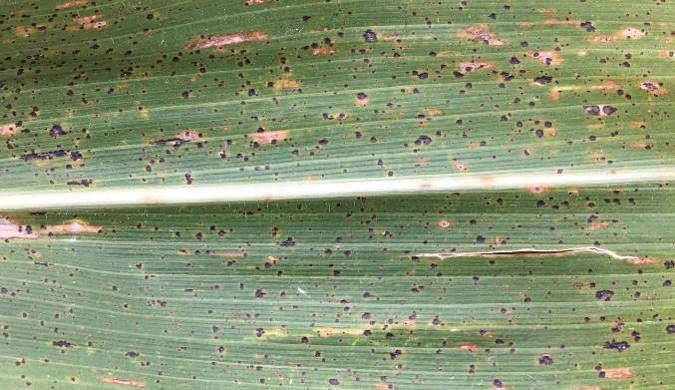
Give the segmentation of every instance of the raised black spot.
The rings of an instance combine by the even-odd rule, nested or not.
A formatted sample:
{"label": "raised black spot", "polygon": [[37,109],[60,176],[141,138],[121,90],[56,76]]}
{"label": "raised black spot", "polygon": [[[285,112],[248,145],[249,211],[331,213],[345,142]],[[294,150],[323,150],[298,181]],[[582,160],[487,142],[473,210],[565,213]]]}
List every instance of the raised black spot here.
{"label": "raised black spot", "polygon": [[67,181],[66,185],[79,185],[87,187],[88,187],[95,181],[92,179],[81,179],[79,180],[71,180]]}
{"label": "raised black spot", "polygon": [[549,355],[545,354],[547,355],[544,355],[540,356],[538,360],[540,365],[551,365],[554,363],[553,358]]}
{"label": "raised black spot", "polygon": [[596,116],[600,116],[602,112],[601,108],[597,105],[592,105],[590,106],[584,106],[585,111],[590,114]]}
{"label": "raised black spot", "polygon": [[549,83],[552,82],[553,78],[552,77],[547,75],[542,75],[544,76],[539,76],[534,79],[534,82],[540,85],[544,85]]}
{"label": "raised black spot", "polygon": [[675,324],[668,324],[665,329],[668,334],[675,334]]}
{"label": "raised black spot", "polygon": [[643,82],[641,85],[641,87],[649,91],[649,92],[653,92],[659,89],[661,87],[657,84],[652,82]]}
{"label": "raised black spot", "polygon": [[135,351],[130,351],[126,353],[125,352],[125,356],[129,357],[130,358],[135,358],[141,355],[139,353]]}
{"label": "raised black spot", "polygon": [[190,141],[183,140],[178,138],[171,138],[167,139],[159,140],[151,142],[151,145],[162,146],[173,146],[174,148],[178,148],[184,144],[190,142]]}
{"label": "raised black spot", "polygon": [[67,134],[59,124],[54,124],[50,130],[49,131],[50,136],[55,138],[59,136],[65,135]]}
{"label": "raised black spot", "polygon": [[610,301],[614,295],[614,292],[610,290],[598,290],[595,295],[598,300]]}
{"label": "raised black spot", "polygon": [[332,378],[328,380],[329,384],[332,385],[338,385],[340,384],[339,380],[335,378]]}
{"label": "raised black spot", "polygon": [[584,29],[588,32],[595,32],[596,28],[592,25],[592,22],[588,21],[583,21],[585,22],[581,22],[579,26]]}
{"label": "raised black spot", "polygon": [[418,137],[418,139],[413,142],[417,145],[428,145],[432,143],[432,139],[428,136],[423,134]]}
{"label": "raised black spot", "polygon": [[290,247],[295,245],[295,242],[292,237],[289,237],[285,240],[280,242],[279,245],[281,247]]}
{"label": "raised black spot", "polygon": [[52,344],[54,346],[62,348],[70,348],[74,346],[69,342],[65,340],[59,340],[57,341],[53,341]]}
{"label": "raised black spot", "polygon": [[630,348],[630,345],[625,341],[616,342],[612,341],[613,342],[605,342],[603,348],[608,349],[614,349],[620,352],[622,352]]}
{"label": "raised black spot", "polygon": [[82,155],[79,151],[75,150],[70,152],[70,156],[71,160],[75,161],[80,160],[84,157]]}
{"label": "raised black spot", "polygon": [[617,108],[616,108],[612,106],[606,105],[602,107],[602,110],[605,115],[610,115],[617,111]]}
{"label": "raised black spot", "polygon": [[376,33],[373,30],[369,29],[364,32],[363,37],[366,43],[367,42],[377,42],[378,38]]}

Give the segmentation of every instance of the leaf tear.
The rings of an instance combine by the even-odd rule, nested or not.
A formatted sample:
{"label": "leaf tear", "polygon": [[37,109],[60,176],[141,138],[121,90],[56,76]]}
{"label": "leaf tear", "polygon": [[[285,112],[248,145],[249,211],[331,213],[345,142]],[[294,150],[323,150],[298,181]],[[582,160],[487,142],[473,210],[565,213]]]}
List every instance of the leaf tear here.
{"label": "leaf tear", "polygon": [[585,254],[594,254],[607,256],[617,260],[628,261],[635,261],[641,259],[636,256],[628,256],[620,255],[608,249],[597,247],[573,247],[575,248],[553,249],[544,249],[526,248],[511,250],[483,251],[469,252],[424,253],[415,255],[419,257],[434,257],[443,260],[457,258],[485,258],[492,259],[521,257],[558,257]]}
{"label": "leaf tear", "polygon": [[110,378],[104,378],[100,381],[106,384],[126,386],[138,388],[144,388],[146,383],[139,381],[126,379]]}

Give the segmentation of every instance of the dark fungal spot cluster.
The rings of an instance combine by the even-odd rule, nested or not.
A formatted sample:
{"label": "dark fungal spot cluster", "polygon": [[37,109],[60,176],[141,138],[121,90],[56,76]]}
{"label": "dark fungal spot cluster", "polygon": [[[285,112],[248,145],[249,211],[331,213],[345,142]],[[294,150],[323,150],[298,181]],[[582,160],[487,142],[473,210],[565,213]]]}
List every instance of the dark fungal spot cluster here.
{"label": "dark fungal spot cluster", "polygon": [[67,184],[71,186],[82,186],[87,187],[91,186],[94,182],[94,180],[92,179],[80,179],[78,180],[71,180],[67,181]]}
{"label": "dark fungal spot cluster", "polygon": [[[607,365],[613,355],[628,358],[657,350],[652,341],[675,334],[675,327],[661,313],[662,299],[650,298],[655,310],[647,314],[637,305],[632,310],[622,301],[637,302],[654,291],[667,295],[670,288],[661,286],[672,259],[637,265],[596,254],[488,256],[481,258],[440,259],[420,256],[421,250],[462,252],[519,249],[534,237],[540,247],[601,245],[633,241],[632,229],[643,216],[622,211],[630,204],[640,204],[653,211],[670,189],[623,188],[619,189],[545,190],[533,194],[522,191],[478,192],[426,195],[411,203],[408,197],[360,198],[122,209],[120,214],[102,213],[98,210],[49,211],[9,216],[13,224],[32,231],[67,231],[64,241],[52,237],[50,258],[39,258],[41,249],[18,240],[5,245],[28,260],[0,286],[0,300],[39,296],[49,300],[66,293],[74,311],[58,310],[44,323],[59,322],[56,335],[50,325],[36,325],[38,332],[50,332],[49,346],[67,363],[89,349],[117,343],[107,354],[137,380],[150,368],[159,367],[166,375],[152,376],[164,384],[176,384],[169,374],[215,379],[225,374],[211,372],[212,363],[238,369],[242,361],[251,365],[256,377],[234,371],[226,377],[247,384],[274,381],[264,373],[279,370],[278,362],[289,362],[308,369],[305,379],[333,386],[358,385],[387,375],[387,383],[411,384],[420,371],[410,360],[430,358],[433,364],[446,365],[450,355],[466,359],[468,376],[456,380],[439,370],[442,381],[468,385],[486,382],[479,374],[490,372],[489,384],[510,388],[518,379],[501,371],[496,379],[481,359],[498,359],[504,367],[536,374],[573,370],[580,360],[605,363],[597,371],[598,381],[624,374]],[[106,290],[98,295],[63,288],[76,282],[79,286],[96,273],[85,267],[94,258],[110,256],[107,245],[116,239],[144,249],[130,251],[120,263],[99,261],[97,266],[106,276]],[[119,339],[116,332],[87,333],[61,325],[112,307],[119,307],[114,326],[124,333],[141,327],[155,330],[130,339]],[[41,314],[27,308],[8,322],[6,342],[15,343],[15,328]],[[208,357],[208,364],[180,363],[155,357],[156,353],[187,356],[198,351]],[[30,276],[51,272],[45,288],[22,286],[17,271]],[[92,246],[69,240],[87,225],[101,225],[99,234],[87,237]],[[352,374],[323,370],[332,355]],[[630,230],[624,235],[612,235],[614,227],[601,224],[618,220]],[[534,209],[541,199],[537,213],[521,214],[521,209]],[[166,279],[169,274],[179,274],[168,289]],[[304,376],[282,369],[297,381]],[[540,324],[541,318],[547,318],[546,333]],[[8,222],[0,222],[0,233],[4,232]],[[365,358],[355,365],[354,356]],[[235,355],[238,363],[227,363]],[[398,275],[392,284],[389,275]],[[143,294],[134,291],[140,284]]]}
{"label": "dark fungal spot cluster", "polygon": [[[58,34],[77,35],[75,31],[55,29],[59,23],[74,24],[85,43],[75,48],[42,50],[63,60],[48,70],[45,53],[29,51],[25,57],[9,56],[3,63],[10,69],[15,63],[23,72],[17,80],[3,80],[3,87],[17,99],[7,99],[7,134],[6,146],[16,156],[30,153],[31,142],[38,142],[40,151],[81,148],[89,160],[79,173],[100,183],[111,173],[119,185],[186,184],[185,171],[207,183],[290,180],[347,179],[358,173],[368,177],[406,177],[464,170],[456,168],[456,161],[476,175],[492,171],[495,164],[516,167],[522,158],[537,159],[542,170],[565,171],[571,169],[569,156],[592,152],[588,143],[578,142],[580,127],[561,128],[560,148],[507,148],[515,139],[508,125],[532,109],[552,112],[554,119],[563,115],[555,110],[556,98],[587,109],[565,114],[575,118],[617,116],[611,109],[621,107],[623,116],[634,120],[640,109],[620,102],[634,99],[637,88],[659,98],[668,96],[669,82],[657,73],[641,72],[650,79],[631,85],[621,85],[610,67],[619,59],[637,66],[638,54],[626,52],[616,57],[583,53],[583,46],[590,38],[622,36],[650,39],[654,26],[628,26],[622,31],[604,31],[596,16],[583,12],[561,18],[564,8],[539,9],[541,20],[515,20],[520,38],[514,40],[497,22],[518,15],[520,6],[497,7],[481,14],[464,3],[444,9],[437,3],[429,6],[436,19],[412,4],[410,10],[375,13],[358,28],[350,29],[346,21],[364,14],[328,1],[324,10],[307,10],[295,15],[278,16],[300,24],[310,35],[296,40],[280,40],[280,34],[258,23],[246,24],[238,20],[225,30],[215,25],[202,32],[187,31],[187,25],[177,24],[180,38],[162,43],[152,32],[179,22],[147,6],[140,6],[133,18],[117,17],[93,3],[60,10],[50,21],[39,20],[32,24],[20,23],[26,44],[38,42],[38,36],[67,39]],[[588,138],[607,151],[624,146],[628,153],[660,151],[667,146],[658,129],[651,127],[649,141],[620,145],[626,132],[615,128],[611,141],[592,133]],[[436,142],[434,148],[412,148],[401,129],[421,114],[417,103],[434,97],[419,125]],[[53,162],[48,171],[32,168],[40,182],[61,185],[71,180],[65,163]],[[277,1],[239,3],[233,12],[279,13]],[[540,40],[535,24],[567,31],[571,42]],[[46,98],[28,99],[44,87],[53,90],[67,109],[57,116]],[[426,157],[443,149],[476,154],[475,162],[454,156],[445,160]],[[370,154],[378,162],[385,149],[395,154],[397,160],[373,167],[360,161]],[[119,27],[137,31],[114,43],[105,39]],[[446,16],[451,37],[439,37],[432,32]],[[205,135],[203,139],[175,136],[186,129]],[[397,14],[422,29],[401,29]],[[124,148],[132,158],[115,160],[116,147]],[[209,161],[213,155],[221,159],[208,170],[198,161]],[[614,157],[612,164],[630,164],[631,157]],[[98,160],[113,162],[103,170],[96,170]],[[402,163],[410,149],[420,157]],[[586,72],[574,72],[573,57]],[[152,83],[164,79],[162,94]],[[458,48],[444,47],[444,40],[458,43]],[[24,185],[31,180],[26,167],[22,177]],[[342,130],[357,135],[353,139],[340,136]],[[26,13],[24,23],[42,13]],[[50,136],[48,140],[35,130],[44,128]],[[490,131],[485,125],[495,120],[500,123]],[[667,115],[663,110],[649,114],[657,118]],[[121,77],[106,81],[107,72]],[[30,74],[36,85],[24,83]],[[86,80],[104,80],[95,86]],[[452,21],[455,12],[463,23]],[[623,37],[610,42],[623,45]],[[264,127],[264,135],[252,136]],[[325,21],[323,11],[333,16]],[[308,159],[317,162],[305,168]]]}
{"label": "dark fungal spot cluster", "polygon": [[73,161],[77,161],[83,158],[82,154],[76,150],[69,151],[61,149],[56,150],[43,152],[32,151],[29,153],[22,154],[19,158],[24,161],[41,160],[50,160],[61,157],[68,158]]}

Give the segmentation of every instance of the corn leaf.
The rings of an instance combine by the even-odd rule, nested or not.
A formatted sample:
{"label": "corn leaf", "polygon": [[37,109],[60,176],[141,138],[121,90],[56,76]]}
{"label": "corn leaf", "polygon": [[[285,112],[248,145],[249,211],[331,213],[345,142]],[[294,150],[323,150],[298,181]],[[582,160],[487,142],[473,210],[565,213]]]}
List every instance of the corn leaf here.
{"label": "corn leaf", "polygon": [[227,386],[321,388],[564,388],[568,389],[667,388],[674,386],[675,293],[671,286],[675,264],[673,109],[675,7],[665,1],[440,1],[276,0],[0,1],[0,266],[0,326],[3,334],[0,373],[5,388],[223,388]]}

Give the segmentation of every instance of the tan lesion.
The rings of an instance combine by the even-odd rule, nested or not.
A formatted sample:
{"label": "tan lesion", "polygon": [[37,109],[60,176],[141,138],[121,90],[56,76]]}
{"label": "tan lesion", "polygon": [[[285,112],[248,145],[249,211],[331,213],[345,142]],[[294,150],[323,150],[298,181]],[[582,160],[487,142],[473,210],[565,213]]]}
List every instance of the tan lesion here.
{"label": "tan lesion", "polygon": [[604,379],[613,380],[624,380],[632,378],[635,376],[633,369],[629,368],[610,368],[608,369],[603,369],[602,372],[604,372]]}
{"label": "tan lesion", "polygon": [[493,65],[488,62],[483,62],[473,61],[471,62],[463,62],[458,65],[458,72],[463,75],[477,71],[482,70],[490,69]]}
{"label": "tan lesion", "polygon": [[36,231],[33,231],[27,227],[29,226],[22,225],[10,219],[5,217],[0,217],[0,239],[6,240],[7,239],[37,239],[38,235]]}
{"label": "tan lesion", "polygon": [[263,32],[253,32],[249,33],[240,33],[206,37],[207,38],[200,38],[192,42],[185,46],[184,50],[189,51],[193,51],[212,48],[215,49],[227,46],[248,42],[263,41],[268,39],[268,35]]}
{"label": "tan lesion", "polygon": [[0,137],[9,137],[16,134],[22,130],[22,127],[17,125],[13,123],[6,123],[8,124],[4,124],[0,125]]}
{"label": "tan lesion", "polygon": [[653,81],[646,81],[640,84],[640,89],[646,91],[650,94],[654,96],[661,96],[667,94],[668,91],[657,82]]}
{"label": "tan lesion", "polygon": [[289,89],[298,88],[302,86],[302,82],[296,80],[290,79],[283,79],[279,80],[275,80],[273,88],[275,91],[279,91],[285,89]]}
{"label": "tan lesion", "polygon": [[348,336],[362,336],[364,331],[371,329],[370,325],[362,328],[341,328],[321,327],[314,330],[317,336],[321,337]]}
{"label": "tan lesion", "polygon": [[457,348],[470,354],[472,354],[478,350],[479,348],[480,347],[476,344],[472,343],[461,343],[456,346]]}
{"label": "tan lesion", "polygon": [[87,4],[87,0],[73,0],[62,3],[55,5],[55,9],[59,10],[63,10],[73,8],[79,7],[83,6]]}
{"label": "tan lesion", "polygon": [[332,55],[336,53],[336,51],[332,49],[329,49],[324,47],[320,47],[312,50],[312,55],[315,56],[321,56]]}
{"label": "tan lesion", "polygon": [[562,64],[562,59],[559,53],[555,51],[531,51],[527,53],[527,57],[533,58],[537,60],[543,64],[549,66],[551,65],[556,66]]}
{"label": "tan lesion", "polygon": [[646,36],[646,33],[642,30],[638,28],[633,27],[629,27],[622,30],[616,32],[615,34],[607,36],[608,35],[597,35],[592,37],[588,39],[589,42],[594,43],[610,43],[628,39],[635,40],[640,39]]}
{"label": "tan lesion", "polygon": [[289,138],[289,131],[279,130],[281,131],[271,131],[257,132],[250,135],[253,141],[260,145],[273,144],[283,141]]}
{"label": "tan lesion", "polygon": [[109,27],[108,22],[102,19],[101,15],[92,15],[90,16],[78,17],[73,19],[78,26],[73,29],[69,29],[72,31],[76,31],[80,29],[89,30],[101,30]]}
{"label": "tan lesion", "polygon": [[498,47],[506,45],[506,41],[502,40],[492,33],[488,25],[475,25],[459,31],[457,34],[458,37],[469,41],[473,43],[482,43],[486,44],[490,46],[496,46]]}
{"label": "tan lesion", "polygon": [[550,18],[545,20],[543,24],[547,26],[577,26],[581,23],[577,20],[571,19],[562,19]]}
{"label": "tan lesion", "polygon": [[19,26],[15,28],[15,35],[21,37],[29,37],[34,33],[39,31],[39,26]]}
{"label": "tan lesion", "polygon": [[23,224],[7,217],[0,217],[0,239],[4,240],[9,239],[31,240],[40,238],[42,234],[54,235],[71,234],[75,235],[82,234],[97,234],[102,231],[102,227],[90,225],[81,220],[73,220],[68,223],[62,224],[36,226],[32,227],[27,224]]}

